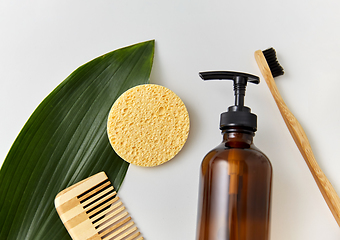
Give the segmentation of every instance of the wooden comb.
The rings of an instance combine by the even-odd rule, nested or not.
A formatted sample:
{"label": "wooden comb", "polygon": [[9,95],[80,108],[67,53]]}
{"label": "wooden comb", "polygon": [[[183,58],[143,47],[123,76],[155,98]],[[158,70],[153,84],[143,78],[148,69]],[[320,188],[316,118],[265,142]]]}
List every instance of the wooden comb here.
{"label": "wooden comb", "polygon": [[142,240],[143,238],[125,208],[104,172],[99,173],[79,182],[60,192],[55,199],[55,207],[63,223],[73,240]]}

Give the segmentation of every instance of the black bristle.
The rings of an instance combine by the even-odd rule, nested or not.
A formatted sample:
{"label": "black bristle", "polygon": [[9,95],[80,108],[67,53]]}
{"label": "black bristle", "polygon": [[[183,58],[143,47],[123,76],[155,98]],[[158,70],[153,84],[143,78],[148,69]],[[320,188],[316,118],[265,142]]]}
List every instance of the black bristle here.
{"label": "black bristle", "polygon": [[276,56],[276,52],[274,48],[270,48],[265,50],[264,49],[263,53],[265,57],[272,74],[272,75],[274,78],[276,77],[284,74],[284,71],[282,67],[279,63]]}

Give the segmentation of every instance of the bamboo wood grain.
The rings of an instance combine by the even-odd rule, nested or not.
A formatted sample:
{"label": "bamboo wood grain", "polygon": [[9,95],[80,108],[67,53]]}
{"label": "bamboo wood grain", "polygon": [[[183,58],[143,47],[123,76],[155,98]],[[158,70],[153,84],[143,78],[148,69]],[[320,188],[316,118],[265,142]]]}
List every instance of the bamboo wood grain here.
{"label": "bamboo wood grain", "polygon": [[143,240],[137,228],[117,195],[113,187],[104,172],[100,172],[60,192],[55,199],[55,207],[62,221],[73,240],[78,240]]}
{"label": "bamboo wood grain", "polygon": [[340,226],[340,201],[339,197],[331,184],[319,166],[315,158],[311,147],[307,137],[301,125],[288,108],[281,96],[275,82],[263,53],[261,50],[255,51],[255,58],[261,72],[271,92],[281,114],[296,144],[301,153],[321,192],[327,204],[339,226]]}

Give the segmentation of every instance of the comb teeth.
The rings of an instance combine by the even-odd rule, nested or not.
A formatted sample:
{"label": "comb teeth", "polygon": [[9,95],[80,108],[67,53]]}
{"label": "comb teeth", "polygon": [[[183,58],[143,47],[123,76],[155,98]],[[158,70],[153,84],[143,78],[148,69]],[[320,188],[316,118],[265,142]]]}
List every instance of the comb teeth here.
{"label": "comb teeth", "polygon": [[74,185],[64,190],[58,194],[55,200],[55,206],[62,221],[71,236],[75,240],[83,240],[87,239],[96,240],[142,240],[143,238],[126,210],[124,206],[104,172],[101,172]]}
{"label": "comb teeth", "polygon": [[272,74],[272,75],[274,78],[276,77],[284,74],[284,71],[282,67],[279,63],[277,59],[276,52],[274,48],[270,48],[265,50],[264,49],[263,53],[265,57]]}

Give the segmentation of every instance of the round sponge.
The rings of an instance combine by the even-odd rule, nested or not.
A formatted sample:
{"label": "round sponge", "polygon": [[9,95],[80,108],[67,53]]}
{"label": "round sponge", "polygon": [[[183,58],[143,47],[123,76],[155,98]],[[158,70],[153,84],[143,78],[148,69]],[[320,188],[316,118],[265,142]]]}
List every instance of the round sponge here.
{"label": "round sponge", "polygon": [[135,165],[149,167],[160,165],[170,160],[181,150],[187,139],[190,125],[188,112],[182,100],[172,91],[162,86],[153,84],[144,84],[132,88],[123,93],[114,103],[109,113],[107,125],[107,131],[110,143],[117,154],[126,161]]}

